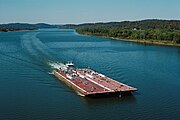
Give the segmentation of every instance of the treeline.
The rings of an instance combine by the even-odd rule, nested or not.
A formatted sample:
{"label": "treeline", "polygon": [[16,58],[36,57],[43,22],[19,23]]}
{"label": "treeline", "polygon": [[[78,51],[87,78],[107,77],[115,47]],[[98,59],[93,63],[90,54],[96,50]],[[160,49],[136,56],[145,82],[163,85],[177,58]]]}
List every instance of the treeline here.
{"label": "treeline", "polygon": [[34,25],[23,23],[11,23],[9,24],[1,24],[0,27],[0,31],[6,32],[11,31],[27,30],[36,30],[37,29]]}
{"label": "treeline", "polygon": [[68,25],[62,26],[60,27],[69,28],[73,28],[77,30],[77,32],[84,34],[87,34],[101,36],[118,38],[123,39],[127,39],[146,40],[164,40],[171,41],[176,43],[180,43],[180,21],[178,20],[142,20],[144,21],[139,21],[129,22],[131,21],[120,22],[100,23],[90,24],[72,25]]}
{"label": "treeline", "polygon": [[51,25],[43,23],[34,24],[22,23],[10,23],[8,24],[0,24],[0,31],[5,32],[12,31],[27,30],[35,30],[43,28],[55,28],[58,26],[52,25]]}

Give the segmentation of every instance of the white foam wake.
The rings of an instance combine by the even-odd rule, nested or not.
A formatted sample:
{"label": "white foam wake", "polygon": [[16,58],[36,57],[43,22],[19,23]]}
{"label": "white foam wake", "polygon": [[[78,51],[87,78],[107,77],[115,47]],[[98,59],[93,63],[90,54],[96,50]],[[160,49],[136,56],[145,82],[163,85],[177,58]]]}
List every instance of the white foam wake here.
{"label": "white foam wake", "polygon": [[56,69],[58,69],[65,66],[63,63],[53,62],[49,62],[48,64],[51,68]]}

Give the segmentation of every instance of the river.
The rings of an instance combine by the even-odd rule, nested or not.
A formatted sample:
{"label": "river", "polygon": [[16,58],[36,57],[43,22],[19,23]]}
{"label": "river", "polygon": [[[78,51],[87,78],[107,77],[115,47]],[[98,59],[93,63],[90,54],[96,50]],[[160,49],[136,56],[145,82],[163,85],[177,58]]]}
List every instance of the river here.
{"label": "river", "polygon": [[[136,43],[82,35],[78,34],[74,30],[52,29],[40,29],[42,30],[31,31],[9,32],[4,33],[0,31],[0,120],[37,120],[41,119],[46,120],[82,120],[118,120],[123,119],[130,120],[134,119],[149,120],[169,119],[180,120],[180,48],[175,47],[148,45],[143,45]],[[88,67],[106,75],[116,80],[138,88],[138,91],[133,93],[133,95],[120,98],[116,97],[95,99],[82,97],[77,94],[63,83],[53,76],[47,73],[53,71],[48,64],[53,62],[58,63],[66,62],[67,61],[73,61],[77,67],[81,68]]]}

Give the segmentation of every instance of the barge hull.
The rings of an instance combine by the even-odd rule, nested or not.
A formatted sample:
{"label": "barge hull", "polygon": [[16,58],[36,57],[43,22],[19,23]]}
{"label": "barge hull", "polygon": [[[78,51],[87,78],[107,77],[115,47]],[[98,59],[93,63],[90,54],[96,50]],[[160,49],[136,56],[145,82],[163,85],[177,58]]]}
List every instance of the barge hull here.
{"label": "barge hull", "polygon": [[[72,82],[74,81],[69,79],[64,75],[66,74],[62,73],[59,71],[54,70],[53,73],[57,78],[69,86],[76,91],[79,95],[89,97],[100,97],[113,96],[117,96],[121,97],[122,96],[131,95],[132,90],[133,91],[135,91],[138,89],[130,87],[132,89],[119,91],[112,90],[104,86],[99,85],[101,84],[95,83],[92,81],[88,81],[91,86],[95,86],[97,88],[98,85],[99,91],[89,91],[87,90],[87,86],[83,86]],[[120,83],[123,85],[125,84]],[[75,78],[74,82],[76,80]],[[117,82],[116,80],[115,82]]]}

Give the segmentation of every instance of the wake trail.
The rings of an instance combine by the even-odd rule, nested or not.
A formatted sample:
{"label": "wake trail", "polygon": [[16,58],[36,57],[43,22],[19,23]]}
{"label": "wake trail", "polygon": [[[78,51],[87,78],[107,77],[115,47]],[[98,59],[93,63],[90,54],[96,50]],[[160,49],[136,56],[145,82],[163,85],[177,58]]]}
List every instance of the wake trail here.
{"label": "wake trail", "polygon": [[37,39],[37,35],[41,32],[32,32],[24,34],[21,38],[21,43],[22,47],[24,50],[25,51],[29,54],[32,59],[33,57],[33,60],[38,61],[40,63],[51,66],[52,68],[52,64],[60,64],[62,63],[56,62],[58,60],[52,55],[55,55],[55,53],[49,48],[38,38]]}

